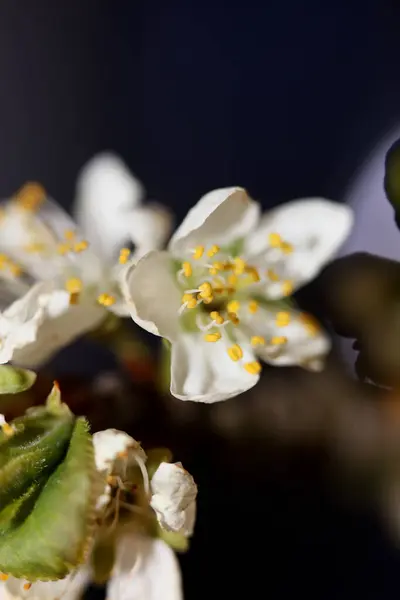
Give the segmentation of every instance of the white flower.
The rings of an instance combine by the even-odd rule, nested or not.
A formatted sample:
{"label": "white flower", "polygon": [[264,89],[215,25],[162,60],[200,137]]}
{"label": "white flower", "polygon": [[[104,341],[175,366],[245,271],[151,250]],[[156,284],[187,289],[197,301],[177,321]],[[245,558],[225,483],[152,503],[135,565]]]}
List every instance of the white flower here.
{"label": "white flower", "polygon": [[189,213],[170,241],[168,252],[151,252],[124,272],[122,287],[134,321],[150,332],[163,337],[171,342],[171,394],[183,400],[215,402],[235,396],[254,386],[258,380],[261,366],[256,357],[274,365],[301,365],[311,369],[320,369],[331,344],[325,335],[310,317],[292,308],[287,299],[295,290],[312,279],[338,249],[348,234],[352,223],[352,212],[345,206],[317,198],[296,201],[274,209],[261,218],[259,205],[248,197],[244,189],[235,187],[216,190],[204,196]]}
{"label": "white flower", "polygon": [[197,487],[191,475],[185,470],[180,462],[173,464],[162,462],[157,469],[151,480],[151,484],[152,496],[150,504],[156,513],[159,523],[165,530],[183,534],[188,537],[192,535],[194,527],[196,515],[196,505]]}
{"label": "white flower", "polygon": [[[12,360],[24,366],[36,366],[49,359],[51,355],[74,339],[99,325],[109,311],[120,316],[129,314],[120,292],[120,277],[130,259],[136,260],[149,250],[160,246],[169,231],[170,220],[166,211],[156,206],[141,207],[142,186],[128,171],[120,159],[111,155],[102,155],[92,160],[83,170],[78,180],[76,206],[77,225],[55,204],[47,197],[42,187],[37,184],[28,184],[11,200],[4,203],[0,209],[0,307],[4,310],[0,315],[0,364]],[[126,244],[136,245],[132,254]]]}

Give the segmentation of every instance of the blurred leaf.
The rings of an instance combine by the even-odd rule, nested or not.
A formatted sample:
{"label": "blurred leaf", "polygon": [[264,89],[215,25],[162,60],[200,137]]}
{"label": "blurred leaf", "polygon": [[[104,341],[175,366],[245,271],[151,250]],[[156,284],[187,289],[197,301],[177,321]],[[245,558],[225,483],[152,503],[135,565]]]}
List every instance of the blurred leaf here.
{"label": "blurred leaf", "polygon": [[400,140],[397,140],[390,148],[386,155],[385,164],[384,188],[388,199],[394,209],[396,222],[400,228]]}
{"label": "blurred leaf", "polygon": [[358,338],[367,330],[371,321],[380,313],[385,313],[395,300],[400,301],[400,263],[392,260],[365,253],[357,253],[336,260],[328,266],[322,274],[320,280],[321,300],[322,308],[338,334],[348,337]]}
{"label": "blurred leaf", "polygon": [[28,390],[35,382],[36,378],[36,374],[32,371],[20,368],[17,368],[10,365],[0,365],[0,394],[16,394]]}

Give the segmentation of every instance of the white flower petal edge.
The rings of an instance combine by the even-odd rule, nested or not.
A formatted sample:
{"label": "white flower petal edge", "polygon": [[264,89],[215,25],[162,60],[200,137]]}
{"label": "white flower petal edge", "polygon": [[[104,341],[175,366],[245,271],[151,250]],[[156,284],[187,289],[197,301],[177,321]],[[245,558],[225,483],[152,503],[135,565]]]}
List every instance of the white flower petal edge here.
{"label": "white flower petal edge", "polygon": [[185,470],[180,462],[176,463],[170,463],[162,462],[157,469],[151,480],[151,484],[152,497],[150,503],[151,506],[156,513],[158,521],[163,529],[177,533],[180,533],[188,537],[193,534],[196,515],[196,507],[197,487],[192,476]]}
{"label": "white flower petal edge", "polygon": [[95,251],[108,260],[114,257],[120,246],[129,239],[125,218],[127,213],[140,204],[144,196],[144,188],[140,181],[133,176],[121,158],[109,151],[95,156],[87,162],[78,175],[75,201],[74,206],[74,217],[79,226],[88,238]]}
{"label": "white flower petal edge", "polygon": [[[208,403],[218,402],[232,398],[252,388],[259,380],[259,375],[250,373],[229,358],[228,350],[229,344],[224,340],[214,343],[206,343],[200,334],[182,333],[177,341],[172,343],[171,354],[171,394],[178,399]],[[250,347],[243,344],[241,347],[243,352],[242,360],[246,365],[255,363],[255,357]]]}
{"label": "white flower petal edge", "polygon": [[[290,280],[294,290],[313,279],[324,266],[335,254],[348,236],[353,223],[353,212],[348,206],[330,201],[322,198],[310,198],[290,202],[265,213],[258,227],[245,241],[244,253],[249,257],[261,258],[277,271],[280,280]],[[280,253],[278,248],[271,248],[271,235],[282,241],[284,245],[284,252]],[[278,284],[275,289],[268,288],[268,297],[281,297]]]}
{"label": "white flower petal edge", "polygon": [[178,562],[170,547],[160,539],[144,537],[139,534],[126,535],[118,540],[115,566],[112,577],[107,585],[107,600],[183,600],[181,577]]}
{"label": "white flower petal edge", "polygon": [[111,488],[107,481],[107,476],[111,474],[116,475],[126,471],[126,466],[136,463],[140,467],[144,480],[145,488],[149,488],[148,476],[145,467],[145,463],[147,459],[146,454],[139,443],[126,433],[115,429],[109,429],[97,432],[92,436],[95,455],[95,461],[97,470],[105,479],[104,492],[99,496],[96,507],[98,511],[106,507],[110,499],[111,492]]}
{"label": "white flower petal edge", "polygon": [[[0,583],[0,600],[53,600],[60,597],[64,600],[79,600],[82,596],[83,592],[90,582],[90,570],[86,567],[82,567],[65,578],[57,581],[45,582],[39,581],[30,585],[22,580],[10,577],[5,581]],[[25,590],[24,585],[29,588]]]}
{"label": "white flower petal edge", "polygon": [[244,189],[240,187],[232,187],[214,190],[203,196],[199,201],[188,213],[186,217],[171,239],[168,249],[176,256],[180,256],[190,249],[200,244],[204,245],[217,243],[221,245],[227,245],[249,234],[257,224],[260,213],[260,207],[255,201],[251,200]]}

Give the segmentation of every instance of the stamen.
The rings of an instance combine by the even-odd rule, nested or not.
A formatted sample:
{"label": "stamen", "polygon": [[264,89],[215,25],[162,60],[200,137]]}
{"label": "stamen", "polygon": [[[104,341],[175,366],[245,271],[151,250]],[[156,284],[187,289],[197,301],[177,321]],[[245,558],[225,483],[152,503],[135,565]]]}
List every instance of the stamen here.
{"label": "stamen", "polygon": [[260,281],[260,276],[258,271],[255,267],[247,266],[245,269],[246,273],[248,273],[249,274],[251,278],[255,283]]}
{"label": "stamen", "polygon": [[234,258],[234,271],[236,275],[240,275],[244,273],[245,272],[246,264],[245,260],[239,257],[235,257],[237,258]]}
{"label": "stamen", "polygon": [[15,263],[10,263],[9,265],[9,269],[12,275],[13,275],[16,277],[17,277],[21,276],[22,272],[23,272],[22,267]]}
{"label": "stamen", "polygon": [[210,317],[219,325],[223,324],[224,323],[224,319],[220,314],[218,311],[213,311],[211,312],[210,313]]}
{"label": "stamen", "polygon": [[192,267],[190,263],[188,262],[184,262],[183,261],[182,266],[183,273],[187,278],[192,276]]}
{"label": "stamen", "polygon": [[268,237],[269,243],[271,247],[276,248],[280,248],[282,244],[282,240],[281,236],[277,233],[270,233]]}
{"label": "stamen", "polygon": [[273,345],[282,345],[286,344],[288,340],[287,337],[283,336],[275,336],[271,338],[270,343]]}
{"label": "stamen", "polygon": [[74,243],[73,250],[74,252],[79,253],[87,249],[89,245],[88,241],[84,240],[83,240],[79,242],[78,241],[75,245]]}
{"label": "stamen", "polygon": [[228,348],[227,352],[229,356],[232,361],[236,362],[242,359],[243,357],[243,351],[241,347],[237,344],[234,344],[234,345]]}
{"label": "stamen", "polygon": [[64,238],[69,241],[70,241],[74,240],[75,236],[75,232],[72,230],[65,230],[64,234]]}
{"label": "stamen", "polygon": [[237,285],[238,279],[237,275],[233,274],[229,274],[231,275],[228,275],[227,280],[228,285],[234,287]]}
{"label": "stamen", "polygon": [[293,292],[293,285],[292,281],[288,280],[287,280],[283,282],[282,287],[282,292],[284,296],[290,296]]}
{"label": "stamen", "polygon": [[46,247],[45,244],[41,243],[34,243],[26,245],[23,248],[25,252],[30,253],[39,253],[43,251]]}
{"label": "stamen", "polygon": [[80,302],[79,301],[80,293],[70,293],[69,303],[71,306],[76,305]]}
{"label": "stamen", "polygon": [[281,246],[280,247],[283,253],[286,254],[291,254],[293,251],[293,247],[290,243],[286,242],[282,242]]}
{"label": "stamen", "polygon": [[232,312],[228,312],[228,318],[232,323],[232,324],[236,326],[237,325],[240,323],[240,319],[238,317],[236,313]]}
{"label": "stamen", "polygon": [[240,302],[236,300],[231,300],[227,305],[227,311],[230,313],[236,313],[239,311],[240,307]]}
{"label": "stamen", "polygon": [[283,312],[278,312],[276,316],[276,325],[279,327],[284,327],[290,324],[290,314],[291,313],[282,311]]}
{"label": "stamen", "polygon": [[272,281],[275,282],[279,281],[279,277],[276,272],[272,269],[268,269],[266,275],[267,273],[267,277]]}
{"label": "stamen", "polygon": [[60,255],[64,255],[72,250],[70,244],[66,243],[60,243],[57,247],[57,251]]}
{"label": "stamen", "polygon": [[9,575],[8,574],[0,573],[0,581],[7,581],[9,577]]}
{"label": "stamen", "polygon": [[248,305],[248,309],[251,314],[255,314],[258,310],[259,309],[259,305],[257,301],[255,300],[251,300]]}
{"label": "stamen", "polygon": [[213,333],[209,333],[204,335],[204,337],[205,341],[210,342],[216,342],[220,340],[222,336],[221,337],[221,333],[217,332]]}
{"label": "stamen", "polygon": [[261,336],[252,336],[251,339],[251,343],[253,347],[255,347],[261,345],[265,345],[265,338]]}
{"label": "stamen", "polygon": [[113,296],[109,294],[105,293],[98,295],[97,302],[100,304],[107,307],[111,306],[116,303],[116,298]]}
{"label": "stamen", "polygon": [[204,252],[204,246],[198,245],[200,246],[195,247],[195,248],[193,252],[193,258],[194,260],[198,260],[203,256]]}
{"label": "stamen", "polygon": [[16,200],[21,207],[26,210],[30,211],[34,211],[38,210],[40,206],[46,197],[46,193],[44,189],[39,183],[29,182],[22,187],[16,196]]}
{"label": "stamen", "polygon": [[128,262],[130,255],[130,249],[128,248],[122,248],[120,251],[119,259],[119,263],[121,264],[125,264]]}
{"label": "stamen", "polygon": [[252,362],[248,362],[243,365],[245,370],[249,373],[253,375],[256,375],[260,373],[261,369],[261,365],[258,361],[254,361]]}
{"label": "stamen", "polygon": [[70,278],[72,279],[67,280],[65,284],[65,289],[71,294],[76,294],[82,291],[83,287],[83,283],[81,279],[77,278]]}
{"label": "stamen", "polygon": [[26,591],[30,590],[32,586],[32,583],[26,583],[23,585],[23,589]]}
{"label": "stamen", "polygon": [[209,273],[212,275],[217,275],[218,273],[218,271],[224,270],[224,263],[223,263],[219,261],[215,261],[209,269]]}
{"label": "stamen", "polygon": [[185,293],[182,298],[182,304],[186,306],[187,308],[192,309],[196,307],[197,305],[197,301],[194,295],[190,293]]}
{"label": "stamen", "polygon": [[204,302],[202,303],[208,304],[212,303],[214,299],[213,296],[205,297],[204,297],[200,294],[198,294],[198,300]]}
{"label": "stamen", "polygon": [[208,251],[207,254],[210,257],[214,256],[215,254],[219,253],[220,249],[220,247],[219,246],[214,244]]}
{"label": "stamen", "polygon": [[0,414],[0,426],[3,432],[7,437],[12,437],[10,436],[14,435],[15,431],[14,427],[8,423],[7,422],[4,416],[5,415]]}

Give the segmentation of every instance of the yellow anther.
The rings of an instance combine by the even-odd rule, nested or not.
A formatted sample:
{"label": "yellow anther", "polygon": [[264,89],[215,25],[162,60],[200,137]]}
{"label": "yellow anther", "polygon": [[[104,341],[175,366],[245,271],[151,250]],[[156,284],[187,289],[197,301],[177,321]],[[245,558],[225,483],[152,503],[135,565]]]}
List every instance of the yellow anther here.
{"label": "yellow anther", "polygon": [[7,437],[11,437],[15,432],[14,428],[9,424],[6,422],[4,422],[1,426],[1,428],[3,432]]}
{"label": "yellow anther", "polygon": [[196,260],[200,259],[203,255],[204,253],[204,246],[198,245],[194,250],[193,254],[193,258]]}
{"label": "yellow anther", "polygon": [[260,373],[261,369],[261,364],[257,361],[253,361],[244,364],[244,369],[249,373],[253,375],[256,375]]}
{"label": "yellow anther", "polygon": [[197,305],[197,301],[194,295],[192,294],[185,293],[182,298],[182,304],[186,304],[189,309],[195,308]]}
{"label": "yellow anther", "polygon": [[228,312],[228,318],[232,323],[233,325],[237,325],[240,323],[240,319],[238,317],[236,313],[232,312]]}
{"label": "yellow anther", "polygon": [[284,296],[288,296],[292,294],[293,292],[293,283],[289,280],[287,280],[282,283],[282,293]]}
{"label": "yellow anther", "polygon": [[218,273],[218,271],[224,270],[224,263],[220,261],[215,261],[209,269],[210,274],[215,275],[219,274]]}
{"label": "yellow anther", "polygon": [[259,282],[260,280],[260,276],[258,270],[254,267],[253,267],[250,266],[245,268],[246,273],[248,273],[253,281],[255,282]]}
{"label": "yellow anther", "polygon": [[26,591],[30,590],[31,586],[32,588],[32,583],[26,583],[23,585],[23,589]]}
{"label": "yellow anther", "polygon": [[15,263],[10,263],[9,265],[9,269],[12,275],[16,277],[17,277],[21,276],[22,272],[23,272],[22,267]]}
{"label": "yellow anther", "polygon": [[7,581],[9,577],[9,575],[8,574],[0,573],[0,581]]}
{"label": "yellow anther", "polygon": [[75,245],[74,243],[73,250],[74,252],[79,253],[87,249],[89,245],[88,241],[84,240],[83,240],[79,242],[78,241]]}
{"label": "yellow anther", "polygon": [[69,303],[71,306],[76,305],[79,303],[80,292],[74,292],[74,293],[70,293]]}
{"label": "yellow anther", "polygon": [[207,251],[207,255],[210,257],[212,257],[220,251],[220,247],[217,245],[212,245],[210,249]]}
{"label": "yellow anther", "polygon": [[211,311],[210,314],[210,316],[214,322],[215,321],[218,325],[220,325],[224,323],[224,319],[218,311]]}
{"label": "yellow anther", "polygon": [[304,313],[300,315],[300,320],[306,329],[310,336],[315,336],[319,333],[320,329],[319,323],[311,316],[311,315]]}
{"label": "yellow anther", "polygon": [[234,287],[237,285],[238,279],[237,275],[231,274],[227,276],[227,282],[230,286]]}
{"label": "yellow anther", "polygon": [[33,211],[37,210],[45,199],[46,193],[44,189],[39,183],[29,182],[22,187],[17,194],[16,199],[19,205],[26,210]]}
{"label": "yellow anther", "polygon": [[125,264],[128,262],[130,254],[130,252],[129,248],[122,248],[120,251],[119,259],[119,263],[121,264]]}
{"label": "yellow anther", "polygon": [[277,233],[270,233],[268,237],[269,243],[271,247],[276,248],[280,248],[282,244],[282,240],[281,236]]}
{"label": "yellow anther", "polygon": [[213,290],[214,294],[219,295],[224,293],[225,292],[225,288],[221,287],[214,287]]}
{"label": "yellow anther", "polygon": [[267,276],[271,281],[275,282],[279,281],[279,277],[276,272],[272,269],[268,269],[266,274]]}
{"label": "yellow anther", "polygon": [[213,289],[210,283],[209,282],[205,282],[201,284],[200,283],[199,288],[200,294],[202,298],[207,298],[212,296],[213,290]]}
{"label": "yellow anther", "polygon": [[248,309],[251,314],[255,314],[258,310],[259,309],[259,305],[257,301],[255,300],[251,300],[248,304]]}
{"label": "yellow anther", "polygon": [[290,322],[290,314],[289,312],[281,311],[283,312],[278,312],[276,316],[276,325],[279,327],[286,327]]}
{"label": "yellow anther", "polygon": [[203,297],[200,293],[198,296],[198,299],[203,301],[204,304],[208,304],[212,303],[214,299],[212,295],[211,296]]}
{"label": "yellow anther", "polygon": [[182,269],[185,277],[190,277],[192,274],[192,267],[190,263],[188,262],[183,262],[182,265]]}
{"label": "yellow anther", "polygon": [[45,248],[46,247],[45,244],[41,243],[30,243],[32,244],[25,245],[23,248],[25,252],[32,253],[38,253],[42,252]]}
{"label": "yellow anther", "polygon": [[246,262],[243,258],[237,257],[235,258],[234,259],[234,271],[236,275],[240,275],[244,273],[246,268]]}
{"label": "yellow anther", "polygon": [[68,292],[72,294],[81,292],[83,288],[83,283],[81,279],[77,278],[70,278],[70,279],[66,281],[65,288]]}
{"label": "yellow anther", "polygon": [[72,230],[65,230],[64,234],[64,238],[69,241],[72,241],[75,237],[75,232]]}
{"label": "yellow anther", "polygon": [[210,342],[216,342],[220,340],[222,336],[221,337],[221,333],[217,332],[213,333],[209,333],[204,335],[204,337],[205,341]]}
{"label": "yellow anther", "polygon": [[66,243],[62,243],[57,246],[57,251],[60,255],[64,255],[72,250],[70,244]]}
{"label": "yellow anther", "polygon": [[251,343],[253,347],[261,345],[265,345],[265,338],[261,336],[252,336],[251,339]]}
{"label": "yellow anther", "polygon": [[243,351],[241,347],[237,344],[235,344],[229,348],[228,347],[227,352],[229,356],[232,361],[236,362],[242,359],[243,357]]}
{"label": "yellow anther", "polygon": [[227,311],[231,313],[236,313],[239,311],[240,307],[240,302],[236,300],[231,300],[227,305]]}
{"label": "yellow anther", "polygon": [[105,293],[99,295],[97,299],[98,303],[106,307],[111,306],[116,303],[116,298],[113,296],[109,294]]}
{"label": "yellow anther", "polygon": [[275,336],[271,338],[270,343],[273,345],[283,345],[287,343],[287,337],[283,336]]}
{"label": "yellow anther", "polygon": [[280,247],[284,254],[291,254],[293,251],[293,247],[290,243],[286,242],[282,242],[281,246]]}

